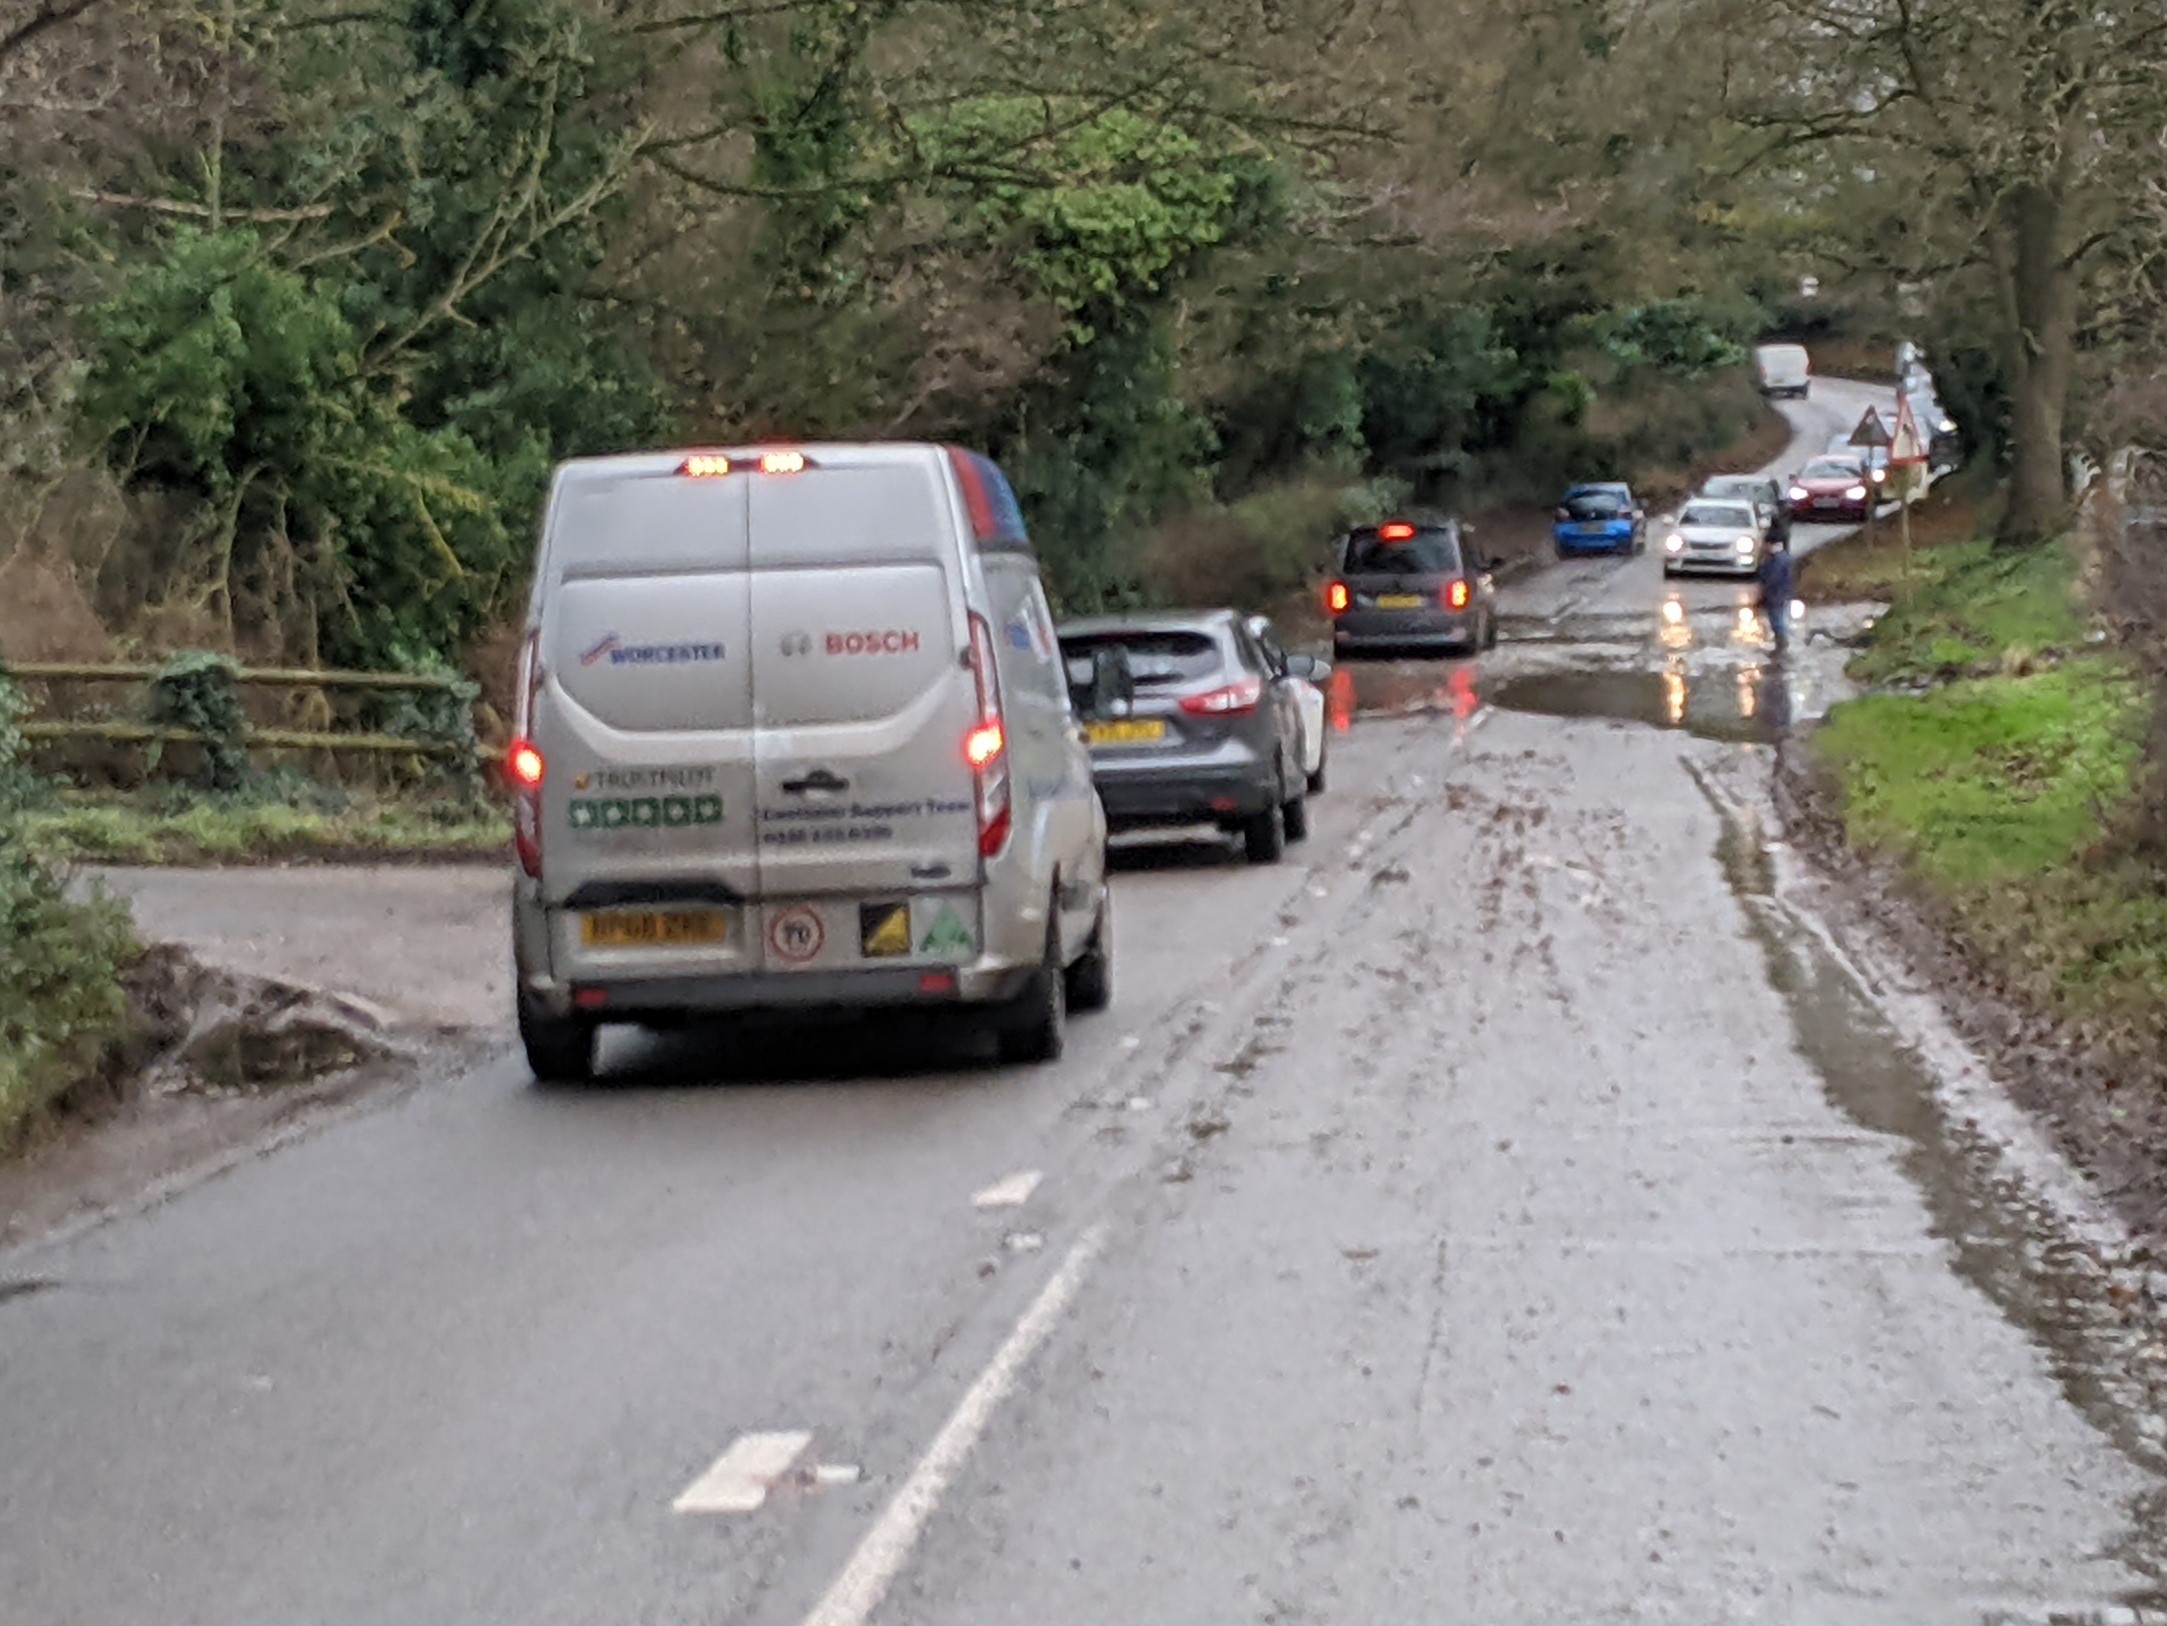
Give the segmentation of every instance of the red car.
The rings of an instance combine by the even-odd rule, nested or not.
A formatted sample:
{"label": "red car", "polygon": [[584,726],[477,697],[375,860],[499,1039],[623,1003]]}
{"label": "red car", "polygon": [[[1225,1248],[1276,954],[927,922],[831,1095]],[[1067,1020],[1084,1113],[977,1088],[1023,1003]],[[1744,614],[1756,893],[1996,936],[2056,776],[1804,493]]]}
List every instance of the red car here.
{"label": "red car", "polygon": [[1828,455],[1815,458],[1791,478],[1786,489],[1793,521],[1823,522],[1851,520],[1863,522],[1871,518],[1873,510],[1872,486],[1861,463],[1851,457]]}

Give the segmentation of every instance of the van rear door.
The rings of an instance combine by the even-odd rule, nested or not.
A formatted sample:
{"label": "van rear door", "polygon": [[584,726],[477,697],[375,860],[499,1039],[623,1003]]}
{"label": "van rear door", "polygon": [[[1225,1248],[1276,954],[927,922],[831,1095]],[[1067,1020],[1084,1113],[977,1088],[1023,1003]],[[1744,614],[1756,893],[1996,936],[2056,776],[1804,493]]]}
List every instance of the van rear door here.
{"label": "van rear door", "polygon": [[758,728],[754,770],[762,884],[772,928],[792,900],[812,900],[825,944],[783,925],[785,943],[769,959],[827,964],[858,957],[861,944],[832,940],[856,915],[842,905],[950,891],[960,921],[974,925],[979,859],[975,786],[964,743],[977,718],[963,574],[969,557],[944,460],[929,448],[815,452],[816,464],[797,474],[755,478],[749,494],[751,659]]}
{"label": "van rear door", "polygon": [[598,950],[571,921],[558,947],[572,976],[623,974],[652,959],[662,965],[690,950],[690,936],[671,954],[669,930],[688,932],[702,906],[727,941],[700,940],[696,950],[709,963],[757,963],[757,943],[746,941],[738,903],[760,892],[753,763],[752,663],[749,642],[747,479],[687,476],[674,461],[627,460],[571,470],[553,504],[541,564],[539,643],[542,673],[531,728],[547,765],[541,808],[544,901],[579,911],[647,909],[659,938],[642,944],[630,919],[625,940]]}

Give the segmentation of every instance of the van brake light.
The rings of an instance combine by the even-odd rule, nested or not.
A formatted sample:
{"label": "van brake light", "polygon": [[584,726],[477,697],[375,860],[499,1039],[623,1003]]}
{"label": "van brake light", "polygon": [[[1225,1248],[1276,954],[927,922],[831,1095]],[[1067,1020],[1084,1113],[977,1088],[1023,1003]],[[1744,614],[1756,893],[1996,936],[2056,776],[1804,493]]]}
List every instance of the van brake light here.
{"label": "van brake light", "polygon": [[964,755],[974,772],[980,855],[988,859],[1005,849],[1012,826],[1012,805],[1009,767],[1005,747],[1005,728],[995,644],[991,628],[983,617],[973,612],[970,618],[970,663],[976,688],[978,719],[964,740]]}
{"label": "van brake light", "polygon": [[1471,589],[1469,583],[1463,578],[1456,578],[1447,585],[1443,595],[1443,600],[1446,608],[1457,611],[1466,609],[1471,599]]}
{"label": "van brake light", "polygon": [[1344,582],[1334,581],[1326,589],[1326,603],[1328,611],[1335,616],[1347,611],[1350,605],[1350,591]]}
{"label": "van brake light", "polygon": [[713,455],[694,455],[686,458],[680,465],[679,474],[692,478],[710,478],[726,476],[732,472],[732,462],[727,456]]}
{"label": "van brake light", "polygon": [[545,764],[542,754],[530,741],[520,737],[512,742],[507,753],[507,769],[513,784],[523,791],[539,790],[544,778]]}
{"label": "van brake light", "polygon": [[1394,522],[1381,525],[1378,534],[1381,540],[1387,542],[1403,542],[1413,540],[1417,533],[1417,529],[1413,524],[1402,522]]}
{"label": "van brake light", "polygon": [[808,466],[804,453],[797,451],[773,451],[762,454],[759,465],[762,472],[771,475],[802,473]]}

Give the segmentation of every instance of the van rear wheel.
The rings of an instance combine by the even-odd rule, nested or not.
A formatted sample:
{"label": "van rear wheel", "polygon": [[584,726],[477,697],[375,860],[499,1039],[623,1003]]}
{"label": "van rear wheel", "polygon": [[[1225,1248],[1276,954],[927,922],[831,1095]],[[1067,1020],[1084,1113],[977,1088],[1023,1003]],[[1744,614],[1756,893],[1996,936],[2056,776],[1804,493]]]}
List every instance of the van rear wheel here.
{"label": "van rear wheel", "polygon": [[1094,1012],[1106,1009],[1112,1003],[1112,909],[1110,891],[1102,890],[1101,907],[1090,939],[1083,953],[1067,971],[1066,1002],[1071,1011]]}
{"label": "van rear wheel", "polygon": [[1309,824],[1305,797],[1299,796],[1282,805],[1282,823],[1287,841],[1291,843],[1305,840],[1309,833]]}
{"label": "van rear wheel", "polygon": [[1041,967],[1033,973],[1027,986],[997,1021],[995,1034],[998,1056],[1003,1063],[1015,1065],[1048,1063],[1059,1059],[1064,1050],[1067,1007],[1067,978],[1061,960],[1057,899],[1050,903],[1047,942]]}
{"label": "van rear wheel", "polygon": [[1281,806],[1275,801],[1244,823],[1243,832],[1246,856],[1250,864],[1276,864],[1284,855],[1287,834]]}
{"label": "van rear wheel", "polygon": [[598,1035],[595,1023],[575,1017],[558,1017],[541,1010],[523,996],[518,1002],[517,1021],[519,1035],[531,1072],[539,1083],[587,1083],[595,1079]]}

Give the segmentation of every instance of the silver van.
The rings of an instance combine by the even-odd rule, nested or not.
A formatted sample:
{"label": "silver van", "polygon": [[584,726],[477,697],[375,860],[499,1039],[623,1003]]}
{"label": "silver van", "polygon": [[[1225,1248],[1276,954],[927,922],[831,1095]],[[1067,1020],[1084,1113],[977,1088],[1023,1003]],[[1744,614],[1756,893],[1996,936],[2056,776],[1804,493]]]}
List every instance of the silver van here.
{"label": "silver van", "polygon": [[591,1077],[601,1024],[664,1026],[698,1014],[968,1006],[989,1019],[1005,1061],[1049,1061],[1061,1052],[1066,1013],[1110,1001],[1112,944],[1105,824],[1038,569],[1012,490],[991,460],[958,448],[894,443],[658,453],[573,461],[555,473],[520,656],[514,740],[508,755],[517,859],[513,928],[519,1034],[538,1078]]}
{"label": "silver van", "polygon": [[1784,343],[1764,345],[1756,348],[1754,355],[1758,386],[1764,395],[1771,398],[1782,397],[1808,398],[1811,387],[1811,365],[1808,351],[1802,345]]}

